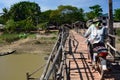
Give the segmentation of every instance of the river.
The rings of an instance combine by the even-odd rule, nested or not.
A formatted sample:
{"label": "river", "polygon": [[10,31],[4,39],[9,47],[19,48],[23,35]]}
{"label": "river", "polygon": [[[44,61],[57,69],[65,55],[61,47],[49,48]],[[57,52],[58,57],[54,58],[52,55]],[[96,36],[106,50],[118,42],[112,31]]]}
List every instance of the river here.
{"label": "river", "polygon": [[[41,66],[45,64],[45,62],[44,57],[47,55],[39,54],[29,54],[25,53],[27,54],[12,54],[4,56],[0,56],[0,80],[26,80],[26,74],[27,72],[31,73],[35,70]],[[38,78],[38,76],[39,78],[43,69],[42,69],[39,71],[34,75],[33,76]]]}

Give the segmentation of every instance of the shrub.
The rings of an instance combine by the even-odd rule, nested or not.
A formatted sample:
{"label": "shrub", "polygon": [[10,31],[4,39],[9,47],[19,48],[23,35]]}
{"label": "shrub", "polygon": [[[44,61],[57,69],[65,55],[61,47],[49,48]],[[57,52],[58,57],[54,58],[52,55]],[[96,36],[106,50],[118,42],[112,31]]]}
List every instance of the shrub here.
{"label": "shrub", "polygon": [[47,23],[49,22],[45,22],[40,24],[39,25],[38,23],[37,28],[41,28],[42,30],[46,30],[47,28]]}
{"label": "shrub", "polygon": [[19,39],[20,39],[18,34],[3,34],[0,36],[1,40],[7,41],[6,42],[10,43]]}
{"label": "shrub", "polygon": [[6,32],[10,33],[14,32],[16,27],[16,22],[15,24],[14,20],[11,19],[7,21],[5,28]]}

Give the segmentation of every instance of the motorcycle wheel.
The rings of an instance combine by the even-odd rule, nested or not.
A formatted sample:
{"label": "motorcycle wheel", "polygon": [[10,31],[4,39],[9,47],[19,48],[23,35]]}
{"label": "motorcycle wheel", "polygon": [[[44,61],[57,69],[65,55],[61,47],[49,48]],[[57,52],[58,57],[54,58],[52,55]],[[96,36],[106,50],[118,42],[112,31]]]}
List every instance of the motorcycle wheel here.
{"label": "motorcycle wheel", "polygon": [[97,64],[98,68],[97,69],[100,75],[100,80],[104,80],[104,75],[105,71],[103,70],[100,59],[98,59]]}

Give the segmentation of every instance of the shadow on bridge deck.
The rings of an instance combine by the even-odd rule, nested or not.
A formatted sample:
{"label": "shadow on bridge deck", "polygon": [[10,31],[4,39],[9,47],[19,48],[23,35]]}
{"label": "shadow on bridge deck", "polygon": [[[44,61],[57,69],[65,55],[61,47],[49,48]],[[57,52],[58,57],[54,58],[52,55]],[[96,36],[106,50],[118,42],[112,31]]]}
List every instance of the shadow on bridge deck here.
{"label": "shadow on bridge deck", "polygon": [[[91,69],[91,63],[88,63],[87,60],[88,53],[87,48],[87,44],[85,42],[85,38],[84,38],[79,34],[72,30],[70,33],[70,36],[66,43],[65,47],[66,49],[67,54],[66,57],[67,68],[68,70],[67,72],[68,76],[67,80],[100,80],[100,76],[98,72],[96,71],[97,72],[92,72]],[[118,80],[120,79],[119,75],[120,77],[120,71],[118,71],[117,75],[115,70],[112,71],[110,71],[110,73],[107,73],[107,78],[106,76],[105,80]],[[114,74],[110,74],[112,73],[116,73]]]}

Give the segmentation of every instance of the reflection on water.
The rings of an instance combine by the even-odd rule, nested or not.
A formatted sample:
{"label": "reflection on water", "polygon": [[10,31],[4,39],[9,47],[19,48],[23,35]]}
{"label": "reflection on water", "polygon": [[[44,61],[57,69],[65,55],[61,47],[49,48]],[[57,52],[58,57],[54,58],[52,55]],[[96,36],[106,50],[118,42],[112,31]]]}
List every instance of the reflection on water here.
{"label": "reflection on water", "polygon": [[[36,69],[43,65],[45,61],[44,60],[45,55],[41,54],[13,54],[5,56],[0,56],[0,80],[26,80],[26,73],[29,72],[31,73]],[[43,69],[41,70],[34,75],[32,76],[36,77],[40,77],[41,73]]]}

